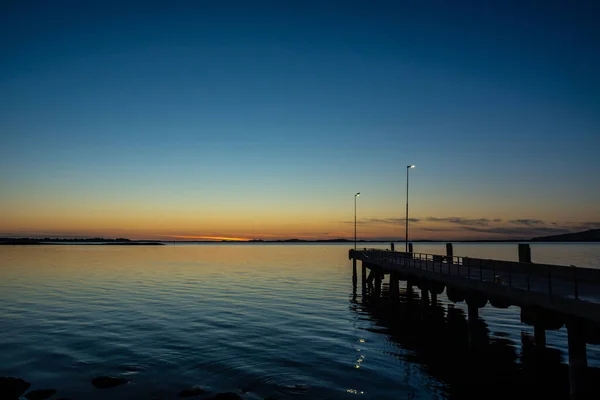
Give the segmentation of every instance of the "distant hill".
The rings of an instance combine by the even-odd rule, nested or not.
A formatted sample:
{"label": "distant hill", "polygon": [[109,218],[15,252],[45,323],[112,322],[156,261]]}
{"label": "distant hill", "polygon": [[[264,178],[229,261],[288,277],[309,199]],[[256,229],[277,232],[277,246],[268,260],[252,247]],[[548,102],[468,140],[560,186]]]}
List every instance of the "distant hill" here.
{"label": "distant hill", "polygon": [[600,229],[587,230],[587,231],[572,233],[562,234],[549,236],[539,237],[532,238],[531,241],[561,242],[600,242]]}

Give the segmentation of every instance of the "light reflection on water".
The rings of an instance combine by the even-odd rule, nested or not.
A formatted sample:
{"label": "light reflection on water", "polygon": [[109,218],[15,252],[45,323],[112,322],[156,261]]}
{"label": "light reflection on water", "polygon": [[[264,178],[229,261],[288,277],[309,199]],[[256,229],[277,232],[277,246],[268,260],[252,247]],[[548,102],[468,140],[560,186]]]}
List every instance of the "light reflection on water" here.
{"label": "light reflection on water", "polygon": [[[0,376],[19,376],[33,383],[34,388],[56,388],[61,396],[75,398],[104,398],[107,392],[99,392],[89,384],[94,376],[113,373],[127,376],[133,382],[109,391],[114,398],[174,398],[181,389],[197,384],[214,392],[235,391],[250,399],[274,398],[369,398],[374,399],[443,396],[453,393],[433,362],[406,341],[416,334],[413,330],[400,340],[394,340],[395,331],[387,319],[361,305],[360,294],[353,300],[351,282],[351,263],[348,259],[349,245],[296,245],[218,244],[211,245],[123,246],[0,246]],[[532,332],[531,327],[520,324],[518,307],[504,309],[486,308],[479,313],[486,321],[489,336],[520,353],[521,331]],[[600,266],[600,245],[532,245],[533,261],[563,264],[578,260],[589,266]],[[455,254],[476,257],[515,259],[517,253],[515,244],[456,244]],[[548,344],[566,354],[565,329],[547,334]],[[415,244],[415,252],[444,253],[444,243]],[[600,366],[600,348],[588,345],[589,365]]]}

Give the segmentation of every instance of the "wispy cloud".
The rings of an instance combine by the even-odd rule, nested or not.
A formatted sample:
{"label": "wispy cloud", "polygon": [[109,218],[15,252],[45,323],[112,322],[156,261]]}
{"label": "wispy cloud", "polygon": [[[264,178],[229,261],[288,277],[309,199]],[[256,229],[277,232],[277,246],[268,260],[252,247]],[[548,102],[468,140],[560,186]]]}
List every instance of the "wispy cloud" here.
{"label": "wispy cloud", "polygon": [[421,226],[419,229],[429,232],[470,232],[503,236],[512,238],[529,239],[535,237],[575,232],[590,229],[600,228],[600,222],[595,221],[567,223],[559,224],[553,221],[546,221],[538,219],[525,218],[508,220],[479,218],[477,219],[461,217],[427,217],[426,221],[441,223],[439,226]]}
{"label": "wispy cloud", "polygon": [[509,220],[508,222],[512,224],[530,226],[537,226],[544,225],[548,224],[544,221],[537,219],[518,219],[514,220]]}
{"label": "wispy cloud", "polygon": [[600,222],[596,221],[591,221],[593,222],[583,222],[577,225],[578,229],[582,230],[595,229],[600,229]]}
{"label": "wispy cloud", "polygon": [[[596,221],[576,222],[566,222],[560,223],[532,218],[503,219],[497,218],[473,218],[458,216],[450,217],[430,216],[425,218],[409,218],[410,222],[415,224],[416,232],[457,233],[472,233],[473,237],[487,237],[491,236],[499,238],[518,239],[528,239],[536,237],[567,233],[600,228],[600,222]],[[388,218],[361,218],[357,223],[363,225],[369,224],[392,225],[402,225],[406,222],[404,218],[390,217]],[[344,221],[348,223],[353,223],[353,221]]]}
{"label": "wispy cloud", "polygon": [[520,239],[529,239],[534,237],[558,234],[571,232],[571,230],[566,228],[539,227],[517,226],[490,226],[486,227],[466,226],[457,226],[455,227],[422,227],[421,230],[429,232],[466,232],[464,231],[470,232],[506,236],[511,238]]}
{"label": "wispy cloud", "polygon": [[479,228],[475,227],[464,227],[463,229],[473,232],[484,233],[488,233],[511,236],[527,239],[538,236],[552,235],[566,233],[570,232],[571,230],[564,228],[543,227],[529,226],[516,227],[496,226],[494,227]]}
{"label": "wispy cloud", "polygon": [[[357,220],[357,224],[384,224],[391,225],[404,224],[407,218],[399,218],[391,217],[389,218],[361,218]],[[409,218],[409,222],[413,223],[417,223],[422,221],[422,219],[416,218]],[[346,221],[342,221],[342,223],[349,223],[354,224],[354,220]]]}
{"label": "wispy cloud", "polygon": [[492,220],[485,218],[478,218],[476,219],[460,217],[429,217],[425,220],[435,222],[445,222],[459,225],[468,226],[487,226]]}

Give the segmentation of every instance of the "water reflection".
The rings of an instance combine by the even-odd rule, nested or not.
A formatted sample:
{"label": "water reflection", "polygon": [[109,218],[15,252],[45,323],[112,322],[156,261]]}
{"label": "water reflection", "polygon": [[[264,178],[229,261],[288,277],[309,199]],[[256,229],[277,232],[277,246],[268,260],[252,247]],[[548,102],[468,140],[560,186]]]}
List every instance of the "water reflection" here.
{"label": "water reflection", "polygon": [[[399,350],[392,355],[405,363],[419,365],[421,370],[432,378],[434,383],[428,388],[430,393],[449,398],[569,398],[567,365],[563,364],[560,350],[546,349],[542,352],[536,351],[529,336],[523,335],[521,350],[512,341],[501,337],[490,337],[487,323],[480,318],[471,328],[465,313],[451,304],[446,308],[439,304],[429,305],[424,311],[417,295],[410,299],[402,292],[398,302],[385,297],[385,289],[382,298],[375,300],[369,296],[359,299],[351,306],[355,311],[368,316],[379,329],[371,330],[384,334]],[[469,340],[469,328],[472,336]]]}

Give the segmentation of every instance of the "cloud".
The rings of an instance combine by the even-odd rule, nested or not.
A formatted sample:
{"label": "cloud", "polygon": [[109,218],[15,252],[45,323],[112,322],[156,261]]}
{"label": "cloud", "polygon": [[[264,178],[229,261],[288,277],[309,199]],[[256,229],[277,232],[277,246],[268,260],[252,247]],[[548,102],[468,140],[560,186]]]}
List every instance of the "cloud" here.
{"label": "cloud", "polygon": [[[564,222],[560,223],[532,218],[503,219],[499,218],[473,218],[457,216],[453,217],[443,217],[432,216],[424,218],[409,218],[410,223],[415,223],[415,229],[424,232],[447,233],[456,233],[463,232],[462,236],[466,233],[472,233],[468,236],[486,238],[485,234],[491,237],[521,240],[526,240],[536,237],[568,233],[600,228],[600,221],[570,222]],[[356,222],[361,225],[371,224],[403,226],[406,218],[390,217],[388,218],[362,218]],[[345,223],[355,223],[352,221],[345,221]]]}
{"label": "cloud", "polygon": [[568,233],[572,231],[571,229],[563,228],[539,227],[532,227],[524,226],[520,227],[516,226],[490,226],[486,227],[468,226],[457,226],[455,227],[421,227],[419,230],[431,232],[457,232],[464,231],[506,236],[511,238],[520,239],[528,239],[539,236],[544,236],[557,234]]}
{"label": "cloud", "polygon": [[[399,218],[392,217],[388,218],[361,218],[357,220],[357,224],[387,224],[391,225],[404,224],[406,220],[405,218]],[[422,221],[422,219],[416,218],[409,218],[409,222],[413,223],[417,223]],[[349,221],[341,221],[344,223],[349,223],[353,224],[354,220]]]}
{"label": "cloud", "polygon": [[490,219],[484,218],[473,219],[461,217],[442,217],[444,218],[436,217],[429,217],[425,220],[435,222],[446,222],[459,225],[468,226],[487,226],[491,221]]}
{"label": "cloud", "polygon": [[529,226],[533,226],[546,225],[546,222],[538,219],[517,219],[515,220],[509,220],[508,222],[512,224]]}
{"label": "cloud", "polygon": [[591,221],[593,222],[583,222],[578,224],[577,227],[578,231],[579,230],[600,229],[600,222],[596,221]]}
{"label": "cloud", "polygon": [[482,233],[488,233],[504,235],[518,236],[521,238],[530,238],[538,236],[552,235],[557,234],[568,233],[572,230],[565,228],[541,227],[522,226],[524,227],[513,227],[500,226],[496,227],[479,228],[475,227],[464,227],[463,229],[468,231]]}

